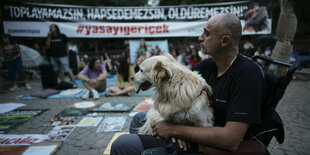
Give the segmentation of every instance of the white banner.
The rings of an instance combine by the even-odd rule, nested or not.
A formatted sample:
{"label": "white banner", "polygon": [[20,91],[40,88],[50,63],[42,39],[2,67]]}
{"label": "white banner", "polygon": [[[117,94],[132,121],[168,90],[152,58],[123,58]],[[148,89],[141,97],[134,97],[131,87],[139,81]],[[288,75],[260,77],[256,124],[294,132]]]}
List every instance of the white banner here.
{"label": "white banner", "polygon": [[145,7],[117,7],[95,6],[67,5],[31,3],[24,2],[20,3],[16,2],[4,1],[2,12],[3,16],[4,32],[19,37],[46,37],[50,24],[57,24],[61,32],[67,35],[67,37],[88,38],[126,38],[165,37],[197,37],[202,33],[207,21],[213,16],[220,13],[230,13],[234,14],[241,20],[243,31],[243,35],[258,34],[271,34],[271,6],[269,1],[264,0],[254,4],[253,1],[238,1],[219,3],[215,3],[188,5]]}
{"label": "white banner", "polygon": [[[49,30],[49,24],[55,24],[59,26],[61,32],[64,33],[67,37],[86,38],[122,38],[145,37],[175,37],[179,36],[190,37],[198,37],[202,33],[204,28],[206,24],[206,21],[200,21],[166,22],[151,22],[143,23],[145,22],[133,23],[114,23],[82,22],[45,22],[9,21],[4,21],[4,32],[12,35],[13,36],[36,37],[46,37]],[[262,31],[254,32],[250,32],[246,30],[243,33],[243,35],[252,34],[267,34],[271,33],[271,19],[267,19],[268,27]],[[241,20],[242,27],[244,24],[244,20]]]}

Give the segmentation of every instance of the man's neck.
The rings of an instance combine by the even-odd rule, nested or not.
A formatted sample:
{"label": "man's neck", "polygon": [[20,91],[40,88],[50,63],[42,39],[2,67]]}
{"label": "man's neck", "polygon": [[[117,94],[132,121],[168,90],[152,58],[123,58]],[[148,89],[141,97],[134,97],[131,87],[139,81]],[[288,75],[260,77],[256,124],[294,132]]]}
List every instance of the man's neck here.
{"label": "man's neck", "polygon": [[60,34],[56,32],[53,32],[52,35],[54,36],[58,36]]}
{"label": "man's neck", "polygon": [[220,52],[216,55],[213,56],[213,59],[216,64],[218,72],[217,78],[218,77],[219,77],[225,73],[230,67],[236,58],[238,54],[238,50],[234,50],[236,51],[226,51]]}

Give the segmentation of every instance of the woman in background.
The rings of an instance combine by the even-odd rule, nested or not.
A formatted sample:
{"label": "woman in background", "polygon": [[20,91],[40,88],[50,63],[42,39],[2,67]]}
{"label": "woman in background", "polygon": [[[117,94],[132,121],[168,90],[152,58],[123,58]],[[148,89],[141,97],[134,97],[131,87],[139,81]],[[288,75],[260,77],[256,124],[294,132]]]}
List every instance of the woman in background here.
{"label": "woman in background", "polygon": [[192,68],[202,60],[200,56],[199,55],[198,51],[194,48],[191,49],[191,54],[192,54],[190,58],[189,59],[190,68]]}
{"label": "woman in background", "polygon": [[21,57],[21,52],[19,47],[15,42],[12,36],[7,34],[3,34],[1,42],[2,40],[0,51],[0,55],[3,55],[5,63],[5,65],[8,70],[10,75],[10,79],[13,83],[13,87],[9,88],[10,91],[15,91],[20,89],[17,85],[16,73],[18,73],[23,81],[27,90],[31,89],[31,87],[30,85],[26,83],[26,77],[24,72],[23,65]]}
{"label": "woman in background", "polygon": [[125,57],[121,57],[116,61],[117,71],[117,75],[118,85],[109,87],[110,92],[107,93],[106,96],[111,96],[124,95],[128,95],[128,93],[134,90],[133,82],[132,81],[131,77],[133,77],[135,73],[133,67],[131,66],[130,65]]}
{"label": "woman in background", "polygon": [[170,53],[171,53],[171,54],[175,59],[177,62],[181,64],[182,60],[182,56],[180,55],[179,54],[178,50],[176,49],[172,49]]}

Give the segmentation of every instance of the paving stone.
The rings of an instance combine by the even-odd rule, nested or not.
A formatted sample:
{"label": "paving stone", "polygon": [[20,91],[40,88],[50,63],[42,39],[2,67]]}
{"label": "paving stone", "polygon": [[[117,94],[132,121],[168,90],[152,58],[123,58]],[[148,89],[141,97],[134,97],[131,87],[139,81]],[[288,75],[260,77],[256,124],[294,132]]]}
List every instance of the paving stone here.
{"label": "paving stone", "polygon": [[81,147],[85,145],[85,142],[81,141],[76,141],[78,142],[73,145],[76,147]]}
{"label": "paving stone", "polygon": [[85,151],[91,150],[90,149],[90,147],[86,144],[80,148],[80,150]]}

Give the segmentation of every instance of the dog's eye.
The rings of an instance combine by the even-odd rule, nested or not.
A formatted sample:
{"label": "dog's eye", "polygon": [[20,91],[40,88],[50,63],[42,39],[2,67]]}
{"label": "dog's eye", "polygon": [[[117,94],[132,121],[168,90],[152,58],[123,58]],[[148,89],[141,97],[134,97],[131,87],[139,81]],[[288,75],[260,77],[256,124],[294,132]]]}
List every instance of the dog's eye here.
{"label": "dog's eye", "polygon": [[143,69],[140,68],[140,72],[143,72]]}

